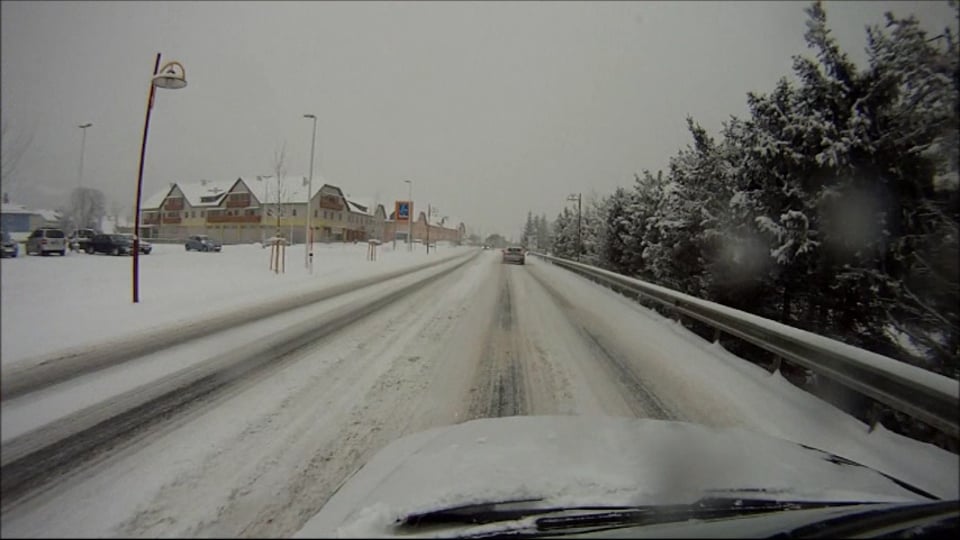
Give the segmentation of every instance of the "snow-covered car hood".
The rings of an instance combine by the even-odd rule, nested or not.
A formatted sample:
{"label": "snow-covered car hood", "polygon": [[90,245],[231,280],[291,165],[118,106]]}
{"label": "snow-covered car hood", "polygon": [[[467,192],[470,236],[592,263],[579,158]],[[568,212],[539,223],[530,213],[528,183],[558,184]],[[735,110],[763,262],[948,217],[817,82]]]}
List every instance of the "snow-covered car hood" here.
{"label": "snow-covered car hood", "polygon": [[929,502],[922,492],[869,468],[813,448],[739,428],[715,429],[688,423],[642,419],[578,416],[533,416],[475,420],[410,435],[389,444],[343,484],[320,511],[297,533],[296,537],[381,537],[396,534],[394,525],[406,516],[474,504],[532,500],[547,507],[691,504],[705,497],[737,497],[792,501]]}

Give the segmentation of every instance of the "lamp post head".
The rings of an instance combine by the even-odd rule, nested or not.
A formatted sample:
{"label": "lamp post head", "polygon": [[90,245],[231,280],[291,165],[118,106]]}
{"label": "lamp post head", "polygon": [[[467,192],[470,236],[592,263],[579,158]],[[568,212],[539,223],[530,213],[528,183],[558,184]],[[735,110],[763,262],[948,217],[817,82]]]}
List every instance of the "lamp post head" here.
{"label": "lamp post head", "polygon": [[93,124],[88,122],[80,125],[78,125],[78,127],[84,129],[92,126]]}
{"label": "lamp post head", "polygon": [[184,88],[187,84],[185,76],[185,70],[179,62],[172,61],[167,63],[161,68],[159,73],[152,78],[152,84],[158,88],[171,89],[179,89]]}
{"label": "lamp post head", "polygon": [[303,117],[305,118],[316,119],[316,116],[313,114],[304,114]]}

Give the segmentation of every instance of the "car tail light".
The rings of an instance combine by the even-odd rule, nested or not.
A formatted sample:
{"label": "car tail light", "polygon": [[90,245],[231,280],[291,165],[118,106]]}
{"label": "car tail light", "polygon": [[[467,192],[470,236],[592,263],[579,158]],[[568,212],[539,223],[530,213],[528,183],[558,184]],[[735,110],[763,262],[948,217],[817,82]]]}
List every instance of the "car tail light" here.
{"label": "car tail light", "polygon": [[47,240],[45,239],[41,239],[40,241],[40,245],[45,245],[47,244]]}

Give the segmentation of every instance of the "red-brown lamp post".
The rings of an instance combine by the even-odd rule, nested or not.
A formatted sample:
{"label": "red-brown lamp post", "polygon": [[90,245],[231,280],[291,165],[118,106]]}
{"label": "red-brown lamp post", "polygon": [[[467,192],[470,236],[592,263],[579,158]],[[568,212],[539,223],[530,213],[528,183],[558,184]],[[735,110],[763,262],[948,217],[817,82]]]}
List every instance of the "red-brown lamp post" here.
{"label": "red-brown lamp post", "polygon": [[179,62],[174,61],[168,62],[160,69],[161,54],[157,53],[149,90],[141,149],[135,202],[133,256],[132,283],[133,303],[139,303],[139,245],[141,213],[141,198],[143,178],[144,162],[149,126],[155,91],[156,88],[175,89],[180,89],[186,86],[185,70]]}

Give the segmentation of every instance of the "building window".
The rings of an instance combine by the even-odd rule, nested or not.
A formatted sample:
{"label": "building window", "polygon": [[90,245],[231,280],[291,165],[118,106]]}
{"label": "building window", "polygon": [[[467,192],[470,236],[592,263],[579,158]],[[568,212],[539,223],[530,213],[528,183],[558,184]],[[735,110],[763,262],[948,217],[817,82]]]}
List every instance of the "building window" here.
{"label": "building window", "polygon": [[318,217],[318,211],[316,210],[313,211],[313,216],[314,218]]}
{"label": "building window", "polygon": [[297,215],[297,211],[296,209],[292,209],[292,216],[296,217],[295,216]]}
{"label": "building window", "polygon": [[338,221],[342,221],[342,212],[338,212],[337,215],[337,219]]}

